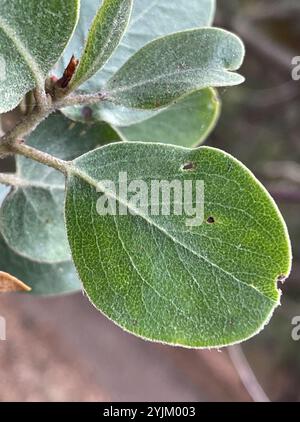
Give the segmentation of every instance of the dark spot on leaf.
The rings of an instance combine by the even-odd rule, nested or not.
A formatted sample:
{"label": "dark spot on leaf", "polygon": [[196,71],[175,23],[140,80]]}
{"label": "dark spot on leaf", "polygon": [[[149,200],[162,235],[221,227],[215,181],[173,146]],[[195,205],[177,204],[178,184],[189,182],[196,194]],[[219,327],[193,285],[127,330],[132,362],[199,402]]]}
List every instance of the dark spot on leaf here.
{"label": "dark spot on leaf", "polygon": [[179,63],[178,68],[179,70],[183,70],[188,69],[188,65],[187,67],[186,63]]}
{"label": "dark spot on leaf", "polygon": [[195,170],[196,166],[195,163],[191,162],[189,162],[185,163],[182,167],[182,170],[187,171]]}
{"label": "dark spot on leaf", "polygon": [[208,216],[207,222],[208,224],[212,224],[216,222],[215,221],[214,217],[210,216],[209,218]]}
{"label": "dark spot on leaf", "polygon": [[85,120],[89,120],[91,119],[93,115],[93,111],[90,107],[86,106],[84,107],[83,107],[81,112],[83,117],[84,117]]}

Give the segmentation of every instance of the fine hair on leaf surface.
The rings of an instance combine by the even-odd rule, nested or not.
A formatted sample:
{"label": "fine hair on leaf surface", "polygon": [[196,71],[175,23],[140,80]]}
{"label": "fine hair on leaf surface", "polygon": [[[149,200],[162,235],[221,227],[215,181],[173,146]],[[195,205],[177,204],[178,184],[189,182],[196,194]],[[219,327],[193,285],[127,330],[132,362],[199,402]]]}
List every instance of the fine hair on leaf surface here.
{"label": "fine hair on leaf surface", "polygon": [[[244,44],[238,36],[224,29],[213,27],[216,5],[215,0],[101,0],[12,0],[0,2],[0,111],[4,129],[0,139],[0,157],[14,156],[16,168],[14,173],[0,172],[0,292],[21,291],[35,295],[56,295],[83,291],[97,309],[126,331],[148,340],[184,347],[203,348],[222,347],[247,340],[262,330],[279,304],[281,293],[277,284],[286,280],[291,270],[291,247],[286,225],[276,204],[263,186],[240,161],[219,149],[201,145],[205,143],[218,122],[222,105],[217,88],[239,85],[246,79],[239,73],[245,57]],[[152,203],[147,201],[154,191],[156,196]]]}
{"label": "fine hair on leaf surface", "polygon": [[[291,253],[286,228],[282,218],[272,199],[246,168],[227,154],[215,149],[204,147],[192,150],[168,145],[132,142],[109,145],[86,154],[75,161],[67,182],[66,220],[72,255],[85,289],[91,300],[101,311],[127,330],[148,339],[179,345],[198,347],[218,347],[237,342],[249,337],[260,331],[278,305],[280,296],[276,284],[279,273],[289,275]],[[207,219],[214,215],[215,224],[205,224],[188,229],[185,224],[186,216],[155,216],[136,209],[118,195],[97,184],[102,180],[113,180],[117,185],[120,171],[127,173],[128,181],[143,179],[150,187],[151,179],[166,180],[193,178],[203,180],[205,187],[205,213]],[[97,201],[96,186],[106,195],[135,213],[125,216],[113,215],[99,216],[94,205]],[[194,163],[193,171],[181,170],[181,166],[188,162]],[[133,164],[138,162],[146,163],[141,167]],[[98,166],[104,161],[105,167]]]}

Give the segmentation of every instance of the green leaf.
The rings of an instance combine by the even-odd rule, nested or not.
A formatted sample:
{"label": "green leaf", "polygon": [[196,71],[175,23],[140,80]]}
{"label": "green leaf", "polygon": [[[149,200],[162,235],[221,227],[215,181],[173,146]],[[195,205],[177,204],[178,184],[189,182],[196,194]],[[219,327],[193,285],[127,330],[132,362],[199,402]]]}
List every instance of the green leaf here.
{"label": "green leaf", "polygon": [[[23,257],[14,252],[6,243],[0,234],[0,271],[4,271],[9,273],[16,277],[21,279],[29,284],[32,289],[30,294],[54,295],[62,293],[68,293],[80,290],[81,288],[81,284],[79,280],[74,266],[71,260],[63,262],[49,263],[41,263]],[[0,184],[0,207],[4,198],[10,189]]]}
{"label": "green leaf", "polygon": [[62,215],[64,195],[63,186],[41,185],[27,179],[23,186],[12,190],[5,200],[0,211],[0,231],[11,248],[20,255],[43,262],[55,262],[69,259],[69,253]]}
{"label": "green leaf", "polygon": [[183,98],[176,104],[163,111],[157,115],[147,120],[131,126],[118,128],[119,133],[128,141],[159,142],[188,147],[197,146],[205,140],[215,126],[220,113],[220,103],[216,92],[212,89],[205,89]]}
{"label": "green leaf", "polygon": [[[53,169],[23,157],[17,157],[17,175],[20,180],[20,186],[15,187],[6,198],[0,211],[0,231],[9,247],[18,254],[34,261],[52,263],[70,260],[70,254],[65,231],[63,212],[65,181],[62,174]],[[79,123],[73,123],[60,113],[51,116],[38,127],[29,137],[27,143],[32,146],[62,159],[71,160],[96,147],[102,145],[106,142],[119,139],[118,135],[104,124],[86,125]]]}
{"label": "green leaf", "polygon": [[[215,0],[189,0],[188,4],[182,0],[172,0],[171,6],[169,0],[135,0],[133,6],[131,19],[127,30],[117,50],[101,71],[81,87],[85,92],[99,92],[107,80],[137,51],[147,43],[156,38],[167,34],[197,27],[208,26],[212,24],[215,11]],[[61,75],[73,54],[80,58],[83,40],[87,38],[90,26],[97,11],[98,3],[93,0],[85,0],[81,13],[78,26],[58,69],[57,73]],[[118,107],[106,101],[92,107],[94,120],[103,120],[114,125],[128,125],[149,118],[150,114],[145,112]],[[75,110],[71,106],[63,111],[69,118],[82,120],[80,111],[82,107]]]}
{"label": "green leaf", "polygon": [[20,279],[31,287],[32,289],[29,294],[38,295],[54,295],[79,291],[81,288],[81,284],[79,280],[74,266],[71,260],[64,261],[53,263],[42,263],[28,259],[12,251],[0,235],[0,265],[1,271],[7,272]]}
{"label": "green leaf", "polygon": [[[65,212],[68,236],[74,261],[86,292],[95,306],[116,323],[130,332],[148,339],[176,345],[196,347],[220,347],[247,339],[262,329],[279,303],[280,295],[275,282],[290,273],[291,251],[286,227],[277,207],[265,189],[243,165],[228,154],[212,148],[204,147],[189,149],[166,145],[123,142],[100,148],[76,159],[68,179]],[[126,195],[123,190],[119,193],[119,172],[127,172],[128,182],[143,180],[150,187],[152,181],[204,181],[204,224],[187,226],[187,215],[150,215],[147,207],[139,208]],[[116,205],[129,210],[128,215],[112,215],[100,216],[96,211],[97,202],[101,196],[100,190],[104,193],[111,206],[116,198]],[[107,179],[115,183],[116,191],[106,185]]]}
{"label": "green leaf", "polygon": [[92,24],[86,44],[77,70],[71,83],[73,89],[89,79],[99,71],[108,60],[119,44],[128,24],[132,7],[132,0],[104,0],[104,1],[95,18]]}
{"label": "green leaf", "polygon": [[72,34],[77,22],[79,14],[79,0],[7,0],[0,0],[0,57],[1,61],[0,72],[0,113],[6,112],[16,107],[25,94],[35,87],[43,87],[45,78],[52,67],[58,60],[63,52]]}
{"label": "green leaf", "polygon": [[107,98],[114,103],[128,107],[149,109],[163,107],[184,95],[203,88],[212,87],[230,86],[242,83],[245,78],[233,72],[241,66],[244,56],[244,46],[238,37],[229,32],[216,28],[203,28],[173,34],[153,41],[137,52],[108,82],[104,88]]}

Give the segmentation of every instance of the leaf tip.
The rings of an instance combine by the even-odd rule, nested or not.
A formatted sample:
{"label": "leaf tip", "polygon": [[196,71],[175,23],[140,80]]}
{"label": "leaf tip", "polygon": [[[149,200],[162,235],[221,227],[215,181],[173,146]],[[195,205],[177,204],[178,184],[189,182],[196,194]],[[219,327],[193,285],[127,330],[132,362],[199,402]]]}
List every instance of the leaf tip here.
{"label": "leaf tip", "polygon": [[0,272],[0,293],[16,292],[18,291],[29,292],[33,289],[27,285],[20,280],[8,273],[1,271]]}

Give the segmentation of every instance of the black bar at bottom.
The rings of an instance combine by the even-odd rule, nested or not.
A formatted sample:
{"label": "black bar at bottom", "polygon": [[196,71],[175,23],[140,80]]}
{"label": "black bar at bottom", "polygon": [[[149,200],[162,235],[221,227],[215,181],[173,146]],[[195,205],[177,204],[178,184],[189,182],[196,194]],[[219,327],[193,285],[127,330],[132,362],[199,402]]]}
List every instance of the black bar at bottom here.
{"label": "black bar at bottom", "polygon": [[0,420],[4,420],[4,416],[19,416],[23,417],[29,415],[43,416],[47,417],[56,416],[77,417],[81,415],[87,420],[98,420],[99,418],[120,417],[129,420],[137,420],[143,417],[152,418],[163,420],[169,418],[178,418],[182,417],[187,419],[194,418],[203,418],[207,415],[210,419],[212,416],[221,417],[239,418],[239,422],[241,417],[249,417],[257,415],[261,418],[265,416],[270,418],[274,411],[274,416],[288,418],[288,410],[295,411],[293,404],[289,403],[287,407],[285,403],[137,403],[131,402],[129,403],[0,403]]}

